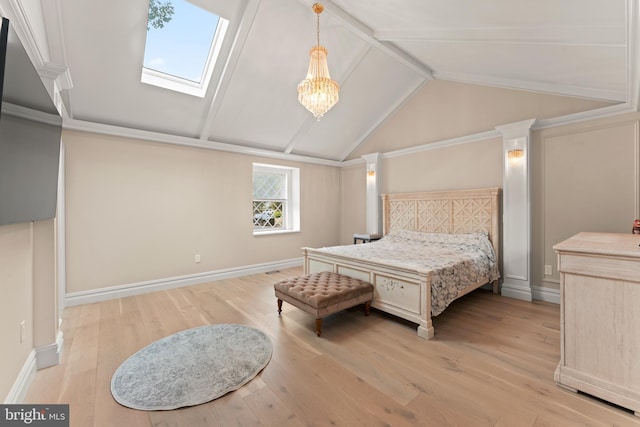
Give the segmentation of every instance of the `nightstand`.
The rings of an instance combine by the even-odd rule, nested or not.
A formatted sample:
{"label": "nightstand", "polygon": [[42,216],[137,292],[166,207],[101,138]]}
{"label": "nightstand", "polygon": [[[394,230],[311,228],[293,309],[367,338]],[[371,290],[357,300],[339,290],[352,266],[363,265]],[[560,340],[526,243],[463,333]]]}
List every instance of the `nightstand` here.
{"label": "nightstand", "polygon": [[362,243],[367,243],[372,242],[378,240],[382,237],[380,234],[359,233],[355,233],[353,236],[354,243],[355,245],[359,239]]}

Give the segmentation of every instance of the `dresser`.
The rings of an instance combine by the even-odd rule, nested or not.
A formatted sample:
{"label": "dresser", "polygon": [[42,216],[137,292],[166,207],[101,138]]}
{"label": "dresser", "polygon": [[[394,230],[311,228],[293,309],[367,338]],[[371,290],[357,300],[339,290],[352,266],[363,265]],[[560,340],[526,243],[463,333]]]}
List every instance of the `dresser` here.
{"label": "dresser", "polygon": [[557,384],[574,391],[581,391],[634,411],[640,417],[640,235],[608,233],[594,233],[582,232],[554,246],[558,259],[558,269],[560,273],[561,309],[561,358],[554,375]]}

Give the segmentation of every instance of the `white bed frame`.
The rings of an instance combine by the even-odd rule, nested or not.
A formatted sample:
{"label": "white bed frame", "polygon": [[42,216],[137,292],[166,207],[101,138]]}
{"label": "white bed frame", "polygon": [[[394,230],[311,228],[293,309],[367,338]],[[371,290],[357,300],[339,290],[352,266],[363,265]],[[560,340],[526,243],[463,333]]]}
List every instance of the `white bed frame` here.
{"label": "white bed frame", "polygon": [[[390,231],[403,230],[443,233],[457,233],[488,232],[500,267],[500,188],[488,188],[483,189],[414,193],[382,194],[383,210],[383,231],[386,236]],[[370,306],[418,324],[417,332],[420,337],[430,339],[434,334],[431,315],[431,272],[398,266],[391,264],[373,262],[327,253],[313,248],[303,248],[305,274],[326,271],[330,271],[367,281],[374,285],[374,300]],[[472,283],[458,293],[458,298],[487,283]],[[493,281],[493,293],[499,292],[499,280]]]}

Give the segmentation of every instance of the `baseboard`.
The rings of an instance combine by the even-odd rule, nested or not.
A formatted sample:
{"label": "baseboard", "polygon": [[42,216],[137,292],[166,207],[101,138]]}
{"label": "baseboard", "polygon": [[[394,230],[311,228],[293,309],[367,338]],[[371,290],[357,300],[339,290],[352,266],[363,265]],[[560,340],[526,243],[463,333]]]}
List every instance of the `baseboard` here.
{"label": "baseboard", "polygon": [[512,298],[531,302],[532,300],[536,300],[559,304],[560,304],[560,291],[556,289],[537,286],[531,286],[531,288],[521,285],[509,283],[503,283],[501,289],[501,295]]}
{"label": "baseboard", "polygon": [[533,299],[553,303],[560,304],[560,291],[557,289],[547,288],[535,286],[532,289],[532,293]]}
{"label": "baseboard", "polygon": [[510,283],[504,282],[501,287],[501,295],[507,297],[527,301],[532,302],[532,295],[531,288],[527,286]]}
{"label": "baseboard", "polygon": [[4,404],[18,404],[23,402],[36,373],[36,352],[34,348],[29,354],[14,384],[5,399]]}
{"label": "baseboard", "polygon": [[38,370],[49,367],[57,365],[60,363],[60,357],[62,353],[64,340],[62,331],[59,331],[57,337],[56,342],[54,343],[38,347],[35,349],[36,353],[36,367]]}
{"label": "baseboard", "polygon": [[69,293],[65,294],[65,307],[80,305],[147,293],[162,290],[216,281],[229,278],[261,273],[282,269],[302,266],[303,262],[302,257],[293,259],[220,270],[148,281],[129,284],[93,290]]}

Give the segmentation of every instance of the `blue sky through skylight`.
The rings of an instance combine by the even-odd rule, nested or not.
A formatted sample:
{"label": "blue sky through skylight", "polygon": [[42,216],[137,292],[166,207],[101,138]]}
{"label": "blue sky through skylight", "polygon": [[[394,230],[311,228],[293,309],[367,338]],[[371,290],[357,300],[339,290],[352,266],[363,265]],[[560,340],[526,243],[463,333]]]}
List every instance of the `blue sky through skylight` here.
{"label": "blue sky through skylight", "polygon": [[163,28],[156,29],[152,27],[148,29],[143,67],[195,82],[201,82],[204,70],[218,22],[219,17],[184,0],[170,0],[175,10],[172,20],[165,24]]}

